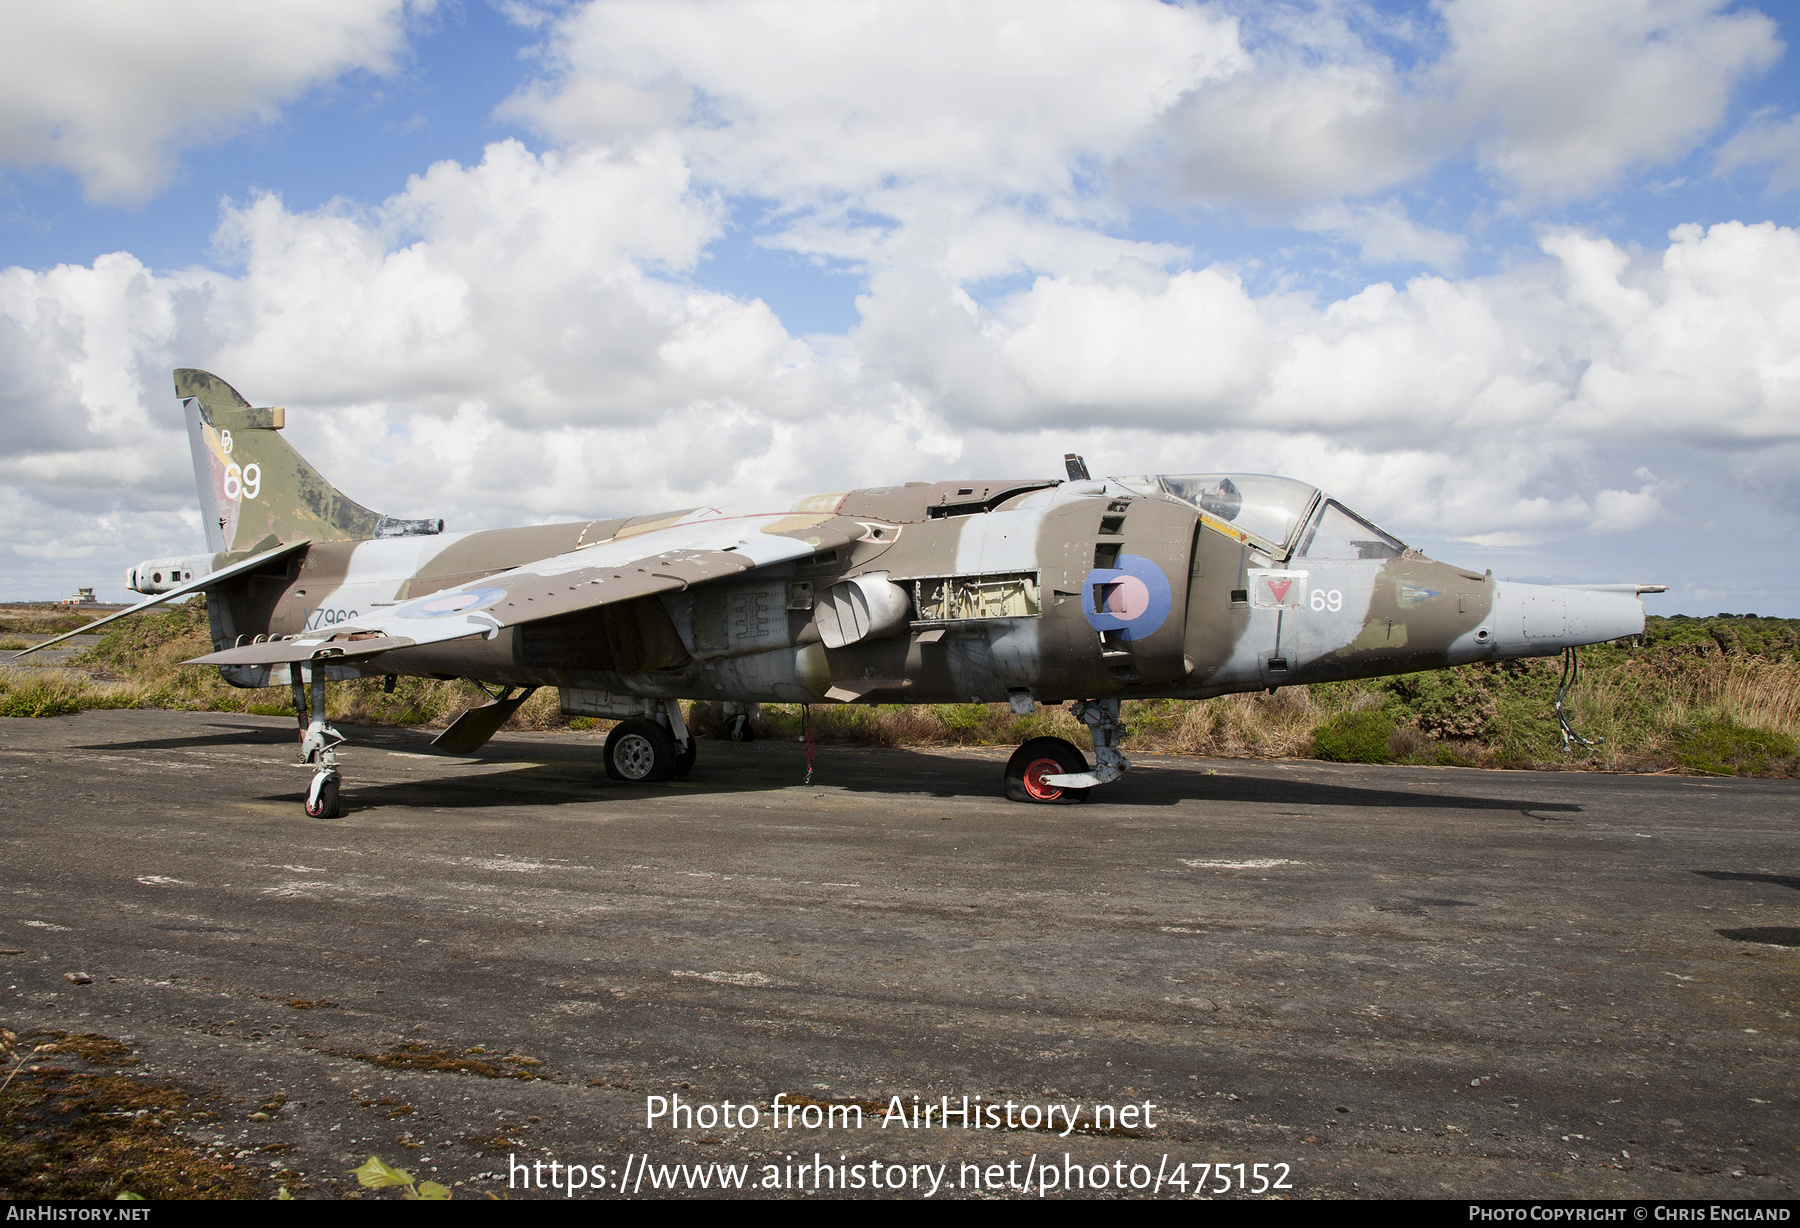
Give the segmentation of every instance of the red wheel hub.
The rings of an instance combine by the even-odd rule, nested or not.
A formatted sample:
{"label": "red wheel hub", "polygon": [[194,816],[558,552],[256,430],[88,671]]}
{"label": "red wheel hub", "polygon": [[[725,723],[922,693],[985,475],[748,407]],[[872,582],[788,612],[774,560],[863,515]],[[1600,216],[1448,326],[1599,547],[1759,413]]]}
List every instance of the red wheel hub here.
{"label": "red wheel hub", "polygon": [[1065,770],[1062,764],[1051,758],[1036,759],[1026,767],[1023,774],[1023,784],[1028,795],[1035,801],[1051,802],[1059,800],[1063,794],[1063,788],[1045,783],[1044,777],[1063,774]]}

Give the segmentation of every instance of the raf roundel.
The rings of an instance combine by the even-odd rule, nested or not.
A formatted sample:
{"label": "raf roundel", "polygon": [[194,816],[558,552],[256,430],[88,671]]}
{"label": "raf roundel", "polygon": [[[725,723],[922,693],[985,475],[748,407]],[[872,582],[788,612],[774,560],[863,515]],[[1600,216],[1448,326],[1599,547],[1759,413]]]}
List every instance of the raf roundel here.
{"label": "raf roundel", "polygon": [[409,618],[432,618],[452,616],[489,608],[505,598],[506,590],[498,588],[462,589],[428,597],[396,611],[399,616]]}
{"label": "raf roundel", "polygon": [[1099,631],[1119,631],[1127,641],[1144,639],[1159,629],[1168,618],[1172,607],[1172,590],[1167,578],[1159,567],[1147,557],[1126,554],[1121,556],[1117,569],[1096,568],[1088,573],[1084,585],[1083,612],[1089,624]]}

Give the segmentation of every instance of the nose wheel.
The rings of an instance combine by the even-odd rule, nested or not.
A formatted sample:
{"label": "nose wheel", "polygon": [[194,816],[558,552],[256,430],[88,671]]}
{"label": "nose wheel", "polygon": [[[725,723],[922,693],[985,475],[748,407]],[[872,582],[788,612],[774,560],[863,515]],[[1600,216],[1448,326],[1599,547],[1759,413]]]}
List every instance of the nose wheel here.
{"label": "nose wheel", "polygon": [[1007,798],[1020,802],[1046,804],[1071,804],[1085,801],[1089,789],[1049,783],[1049,777],[1088,772],[1088,764],[1078,748],[1062,738],[1042,737],[1028,741],[1016,750],[1007,764],[1004,777],[1004,787]]}

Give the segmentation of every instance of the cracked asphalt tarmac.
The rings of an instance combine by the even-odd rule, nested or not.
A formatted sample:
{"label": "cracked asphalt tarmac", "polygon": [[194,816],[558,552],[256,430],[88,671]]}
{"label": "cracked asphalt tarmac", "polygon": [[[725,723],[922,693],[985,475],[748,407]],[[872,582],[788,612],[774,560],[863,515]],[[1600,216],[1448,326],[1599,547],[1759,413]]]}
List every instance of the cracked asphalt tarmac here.
{"label": "cracked asphalt tarmac", "polygon": [[[1145,1165],[1223,1165],[1238,1197],[1238,1164],[1286,1165],[1287,1196],[1789,1198],[1797,1167],[1796,970],[1800,965],[1800,797],[1796,783],[1150,757],[1084,807],[1025,807],[997,795],[1005,751],[823,749],[809,788],[796,744],[704,742],[691,780],[652,788],[614,784],[600,771],[598,734],[504,734],[471,759],[427,754],[428,732],[346,728],[344,819],[306,820],[291,720],[229,714],[99,710],[46,720],[0,719],[0,1023],[119,1037],[138,1054],[137,1076],[171,1080],[224,1108],[188,1135],[308,1197],[355,1191],[346,1171],[373,1154],[469,1195],[566,1196],[519,1185],[517,1163],[583,1164],[605,1198],[636,1163],[639,1195],[701,1193],[657,1188],[662,1164],[768,1164],[948,1164],[944,1198],[969,1164]],[[1154,1104],[1153,1127],[1107,1133],[883,1127],[882,1107],[968,1096],[987,1103]],[[646,1126],[648,1096],[762,1107],[756,1128]],[[862,1129],[770,1128],[775,1095],[868,1105]]]}

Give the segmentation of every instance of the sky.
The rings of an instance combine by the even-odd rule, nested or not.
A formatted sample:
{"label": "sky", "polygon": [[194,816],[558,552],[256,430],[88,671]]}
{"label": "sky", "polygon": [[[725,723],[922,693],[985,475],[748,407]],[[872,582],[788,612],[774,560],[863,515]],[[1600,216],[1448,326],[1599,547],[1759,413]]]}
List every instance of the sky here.
{"label": "sky", "polygon": [[62,598],[82,584],[118,601],[131,563],[205,550],[172,368],[210,369],[256,405],[286,405],[288,438],[350,497],[389,516],[442,516],[453,531],[626,514],[946,477],[1059,475],[1064,452],[1083,453],[1095,474],[1262,472],[1311,481],[1430,555],[1518,581],[1667,583],[1650,613],[1800,615],[1800,8],[1690,0],[1447,0],[1432,4],[841,0],[826,4],[489,0],[67,1],[0,12],[0,600]]}

